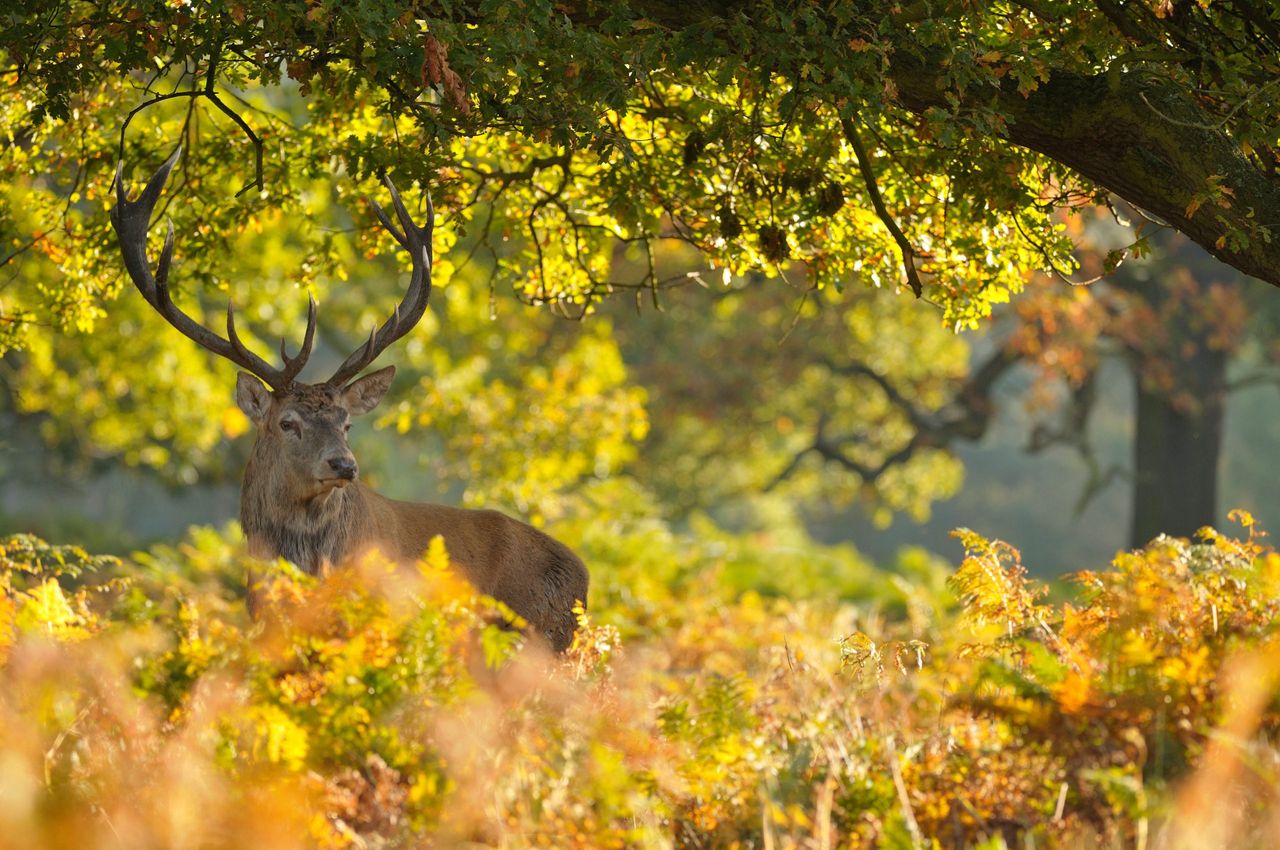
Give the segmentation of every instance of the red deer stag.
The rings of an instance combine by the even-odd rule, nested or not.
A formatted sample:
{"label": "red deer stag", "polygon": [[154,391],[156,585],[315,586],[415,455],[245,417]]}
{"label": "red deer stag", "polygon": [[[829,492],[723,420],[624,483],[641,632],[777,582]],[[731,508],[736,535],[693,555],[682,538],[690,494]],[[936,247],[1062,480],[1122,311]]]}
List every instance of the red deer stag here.
{"label": "red deer stag", "polygon": [[177,152],[152,176],[137,199],[129,202],[121,163],[116,172],[116,205],[110,213],[129,275],[148,303],[179,331],[198,344],[240,366],[235,395],[237,403],[258,429],[242,484],[240,518],[254,557],[283,557],[314,574],[375,548],[391,558],[408,562],[421,557],[433,537],[441,535],[455,564],[478,590],[501,601],[530,623],[558,653],[568,647],[576,628],[575,603],[587,601],[588,573],[582,561],[566,546],[534,528],[497,512],[391,500],[364,486],[347,439],[351,417],[369,412],[380,402],[393,380],[394,365],[356,378],[382,351],[413,328],[425,312],[431,288],[433,210],[428,197],[426,227],[415,226],[390,179],[386,180],[401,231],[376,202],[371,202],[381,224],[412,257],[412,275],[404,298],[391,316],[321,384],[296,381],[311,353],[317,316],[312,298],[301,350],[291,358],[281,342],[282,368],[274,368],[248,349],[236,334],[233,305],[227,306],[226,339],[195,321],[174,304],[167,289],[174,234],[171,220],[154,276],[145,248],[153,208],[181,151]]}

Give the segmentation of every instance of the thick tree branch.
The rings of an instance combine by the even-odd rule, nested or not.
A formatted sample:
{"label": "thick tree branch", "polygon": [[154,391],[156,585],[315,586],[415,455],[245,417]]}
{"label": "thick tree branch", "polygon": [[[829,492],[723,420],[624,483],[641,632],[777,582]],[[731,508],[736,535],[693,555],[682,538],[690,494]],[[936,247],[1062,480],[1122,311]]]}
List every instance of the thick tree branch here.
{"label": "thick tree branch", "polygon": [[[996,108],[1006,115],[1009,141],[1046,155],[1182,231],[1220,260],[1269,283],[1280,285],[1280,182],[1251,159],[1184,85],[1143,70],[1114,70],[1094,77],[1057,70],[1030,95],[1021,95],[1011,74],[998,85],[957,90],[947,84],[951,64],[904,47],[891,54],[889,76],[904,107],[921,114],[930,109]],[[1171,19],[1133,18],[1147,11],[1145,6],[1096,0],[1118,30],[1139,45],[1176,43],[1193,56],[1203,55],[1197,47],[1205,37],[1221,43],[1229,34],[1210,28],[1201,36]],[[672,2],[668,0],[638,0],[636,6],[647,18],[675,30],[744,13],[748,6],[743,0]],[[890,19],[903,24],[965,15],[963,7],[944,1],[906,4]],[[1228,4],[1234,15],[1267,25],[1260,33],[1267,39],[1275,37],[1270,17],[1245,4]],[[1215,186],[1226,189],[1214,203]]]}
{"label": "thick tree branch", "polygon": [[917,430],[926,430],[934,426],[928,420],[928,414],[918,408],[900,392],[896,386],[888,378],[861,362],[839,364],[829,359],[824,359],[823,364],[832,372],[840,375],[865,377],[877,384],[886,396],[907,418]]}
{"label": "thick tree branch", "polygon": [[1035,425],[1025,450],[1033,455],[1053,446],[1063,446],[1076,452],[1085,467],[1087,477],[1073,508],[1074,516],[1079,517],[1099,493],[1103,492],[1113,481],[1129,476],[1129,470],[1117,463],[1104,464],[1098,455],[1089,437],[1088,422],[1097,401],[1098,374],[1096,370],[1088,373],[1083,381],[1071,389],[1070,400],[1063,424],[1056,428],[1045,425]]}
{"label": "thick tree branch", "polygon": [[874,467],[869,467],[848,456],[838,443],[823,440],[815,441],[811,450],[828,462],[833,463],[859,476],[862,481],[868,484],[873,484],[889,469],[904,464],[914,456],[917,446],[914,439],[904,447],[889,455]]}
{"label": "thick tree branch", "polygon": [[1280,285],[1280,185],[1250,160],[1224,130],[1212,123],[1187,92],[1172,82],[1141,72],[1118,72],[1092,77],[1058,72],[1025,98],[1011,81],[996,87],[956,92],[943,86],[943,70],[918,57],[900,53],[894,55],[890,71],[903,105],[915,112],[953,108],[948,97],[959,97],[962,108],[995,106],[1007,115],[1008,140],[1052,158],[1180,230],[1220,260],[1272,284]]}
{"label": "thick tree branch", "polygon": [[1018,355],[1009,347],[1000,347],[978,366],[956,392],[951,401],[936,412],[924,410],[908,398],[889,378],[863,363],[838,364],[828,358],[822,362],[833,374],[870,380],[883,392],[886,398],[912,425],[914,433],[904,445],[886,455],[875,466],[860,462],[848,454],[847,447],[859,441],[856,436],[832,436],[829,432],[830,418],[826,412],[819,413],[813,441],[793,457],[764,489],[770,491],[792,476],[799,468],[805,457],[814,454],[857,475],[866,483],[873,484],[887,471],[910,461],[918,451],[930,448],[947,448],[959,440],[977,441],[985,435],[996,410],[993,394],[996,382],[1020,361]]}

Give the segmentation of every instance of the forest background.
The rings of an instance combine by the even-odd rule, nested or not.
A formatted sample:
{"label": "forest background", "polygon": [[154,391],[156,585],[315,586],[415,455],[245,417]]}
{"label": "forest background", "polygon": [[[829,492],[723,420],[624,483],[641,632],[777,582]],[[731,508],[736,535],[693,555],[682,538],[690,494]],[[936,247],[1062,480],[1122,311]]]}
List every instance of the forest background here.
{"label": "forest background", "polygon": [[[0,239],[0,531],[6,532],[0,659],[12,692],[46,696],[3,703],[13,781],[0,787],[0,815],[37,846],[69,842],[103,820],[165,840],[163,809],[130,811],[125,803],[142,769],[190,770],[206,778],[181,792],[209,842],[244,816],[265,831],[274,810],[236,814],[236,804],[266,786],[308,817],[268,843],[439,843],[721,846],[1132,842],[1271,837],[1275,670],[1267,665],[1278,563],[1260,534],[1280,504],[1274,222],[1280,220],[1274,85],[1280,21],[1267,5],[1097,2],[909,4],[345,4],[299,0],[148,3],[35,2],[4,15]],[[279,633],[254,632],[239,601],[244,557],[232,518],[251,427],[231,401],[235,369],[176,336],[127,283],[108,218],[117,163],[134,190],[181,144],[184,152],[161,204],[175,231],[174,299],[216,328],[229,300],[255,350],[296,343],[309,293],[320,303],[319,366],[336,362],[397,299],[403,259],[368,211],[389,173],[416,210],[429,193],[437,207],[435,293],[421,327],[384,359],[400,369],[391,396],[353,438],[363,475],[389,495],[502,508],[564,537],[590,561],[595,581],[582,641],[548,688],[528,687],[516,644],[484,625],[488,602],[446,586],[443,603],[407,611],[384,575],[365,590],[283,574],[279,602],[297,617]],[[471,751],[450,750],[450,712],[485,712]],[[1102,566],[1046,602],[1012,550],[1044,579]],[[1238,782],[1240,804],[1212,814],[1195,803],[1223,777]],[[523,683],[512,696],[465,662],[476,632],[484,662]],[[1242,538],[1198,533],[1241,506]],[[439,549],[423,561],[427,586],[448,557]],[[77,677],[97,663],[113,673],[98,685]],[[499,782],[483,762],[523,765]],[[536,743],[507,750],[515,726]]]}

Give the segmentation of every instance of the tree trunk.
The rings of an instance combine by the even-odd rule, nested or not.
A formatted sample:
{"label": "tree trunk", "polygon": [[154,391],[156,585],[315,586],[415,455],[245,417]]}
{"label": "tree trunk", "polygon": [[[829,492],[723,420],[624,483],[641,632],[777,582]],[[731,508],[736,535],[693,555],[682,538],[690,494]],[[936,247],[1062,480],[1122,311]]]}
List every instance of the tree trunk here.
{"label": "tree trunk", "polygon": [[1136,400],[1133,507],[1130,541],[1132,548],[1143,546],[1160,533],[1190,538],[1200,527],[1217,523],[1217,478],[1223,434],[1227,356],[1224,352],[1212,350],[1201,339],[1193,354],[1175,366],[1181,393],[1177,396],[1145,387],[1141,370],[1135,370]]}

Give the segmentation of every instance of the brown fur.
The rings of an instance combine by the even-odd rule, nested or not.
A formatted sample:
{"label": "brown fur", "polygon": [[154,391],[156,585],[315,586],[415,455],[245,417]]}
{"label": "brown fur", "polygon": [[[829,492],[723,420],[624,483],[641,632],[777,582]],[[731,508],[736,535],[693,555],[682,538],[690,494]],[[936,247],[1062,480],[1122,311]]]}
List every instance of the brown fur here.
{"label": "brown fur", "polygon": [[[453,563],[478,590],[501,601],[526,620],[558,653],[568,647],[576,630],[575,603],[586,602],[589,575],[581,560],[567,547],[537,529],[495,511],[461,509],[442,505],[397,501],[381,496],[358,481],[325,481],[331,459],[353,461],[344,430],[351,415],[366,412],[377,404],[388,386],[394,370],[390,367],[357,380],[342,391],[326,385],[296,385],[274,394],[243,372],[237,387],[237,401],[259,428],[245,474],[241,499],[241,521],[253,553],[259,557],[284,557],[313,574],[343,564],[373,548],[398,561],[413,562],[422,556],[434,536],[442,535]],[[281,427],[284,419],[298,423],[297,433]]]}

